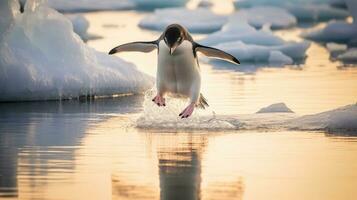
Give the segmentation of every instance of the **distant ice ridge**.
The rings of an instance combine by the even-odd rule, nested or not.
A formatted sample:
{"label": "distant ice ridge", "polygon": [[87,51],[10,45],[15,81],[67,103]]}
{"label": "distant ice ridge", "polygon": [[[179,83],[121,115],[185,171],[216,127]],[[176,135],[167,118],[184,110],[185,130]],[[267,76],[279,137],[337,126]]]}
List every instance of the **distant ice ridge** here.
{"label": "distant ice ridge", "polygon": [[19,5],[17,1],[11,0],[1,1],[0,10],[0,56],[0,101],[40,100],[78,98],[79,96],[98,95],[108,95],[124,93],[138,93],[143,91],[152,86],[152,78],[136,69],[134,65],[113,56],[109,56],[104,53],[98,52],[85,45],[81,39],[73,32],[71,22],[61,14],[47,6],[46,1],[42,0],[29,0],[25,7],[24,13],[19,13]]}
{"label": "distant ice ridge", "polygon": [[166,9],[158,9],[154,11],[154,13],[147,16],[140,21],[139,26],[143,28],[162,31],[169,25],[174,23],[178,23],[186,27],[190,32],[195,33],[209,33],[217,31],[223,26],[223,24],[227,22],[227,16],[219,15],[213,13],[210,9],[206,8],[200,8],[193,10],[188,9],[184,8],[168,8]]}
{"label": "distant ice ridge", "polygon": [[219,31],[211,34],[199,42],[205,45],[213,46],[226,51],[237,57],[240,61],[253,62],[259,62],[270,63],[273,65],[279,65],[290,64],[294,61],[298,61],[306,56],[305,52],[311,44],[308,42],[287,42],[276,36],[270,31],[269,27],[265,27],[261,30],[257,30],[253,27],[243,20],[231,20]]}
{"label": "distant ice ridge", "polygon": [[325,0],[288,0],[290,1],[282,0],[234,0],[234,4],[237,9],[253,7],[258,6],[267,6],[267,5],[280,7],[285,9],[295,16],[299,21],[324,21],[332,19],[343,19],[348,17],[348,12],[342,9],[329,6],[330,2]]}

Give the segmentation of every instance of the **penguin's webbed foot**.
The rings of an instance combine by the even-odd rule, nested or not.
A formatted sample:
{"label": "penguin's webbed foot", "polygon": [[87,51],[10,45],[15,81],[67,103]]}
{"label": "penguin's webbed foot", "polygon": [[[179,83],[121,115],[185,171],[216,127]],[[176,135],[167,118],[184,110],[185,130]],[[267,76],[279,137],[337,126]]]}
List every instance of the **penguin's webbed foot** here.
{"label": "penguin's webbed foot", "polygon": [[178,115],[182,117],[180,118],[188,118],[193,112],[195,107],[195,103],[192,103],[190,104]]}
{"label": "penguin's webbed foot", "polygon": [[152,99],[153,102],[159,106],[166,106],[165,102],[165,98],[161,97],[163,96],[157,95]]}

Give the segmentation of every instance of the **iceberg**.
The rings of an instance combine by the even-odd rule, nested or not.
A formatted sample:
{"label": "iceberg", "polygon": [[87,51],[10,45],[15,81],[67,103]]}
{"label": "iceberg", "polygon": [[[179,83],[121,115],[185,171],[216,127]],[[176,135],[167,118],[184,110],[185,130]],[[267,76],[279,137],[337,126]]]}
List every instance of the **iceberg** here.
{"label": "iceberg", "polygon": [[293,111],[287,107],[285,103],[276,103],[271,105],[270,105],[266,107],[262,108],[258,111],[255,113],[275,113],[279,112],[288,113],[293,113]]}
{"label": "iceberg", "polygon": [[47,6],[46,1],[42,0],[31,0],[27,1],[23,14],[19,12],[19,5],[18,1],[9,0],[5,1],[1,1],[0,24],[1,29],[0,42],[0,101],[56,100],[61,99],[69,99],[78,98],[82,96],[101,96],[117,94],[140,93],[153,86],[153,78],[139,71],[134,65],[116,57],[112,57],[88,47],[73,31],[72,24],[66,17]]}
{"label": "iceberg", "polygon": [[284,0],[234,0],[234,4],[237,9],[253,7],[258,6],[274,6],[284,8],[298,19],[298,21],[324,21],[334,19],[343,19],[348,17],[348,12],[340,8],[332,7],[328,1],[322,0],[292,0],[288,1]]}
{"label": "iceberg", "polygon": [[282,8],[270,6],[259,6],[250,8],[244,9],[242,9],[230,16],[230,21],[236,21],[245,20],[252,26],[256,28],[261,28],[265,25],[269,25],[272,29],[277,29],[288,28],[294,26],[297,22],[296,18],[284,9]]}
{"label": "iceberg", "polygon": [[223,25],[227,22],[227,16],[218,15],[214,13],[208,8],[198,8],[194,10],[183,8],[168,8],[164,9],[158,9],[154,11],[154,13],[147,16],[140,21],[139,26],[143,28],[154,30],[163,31],[167,26],[171,24],[176,23],[180,24],[184,26],[192,33],[209,33],[214,32],[220,30]]}

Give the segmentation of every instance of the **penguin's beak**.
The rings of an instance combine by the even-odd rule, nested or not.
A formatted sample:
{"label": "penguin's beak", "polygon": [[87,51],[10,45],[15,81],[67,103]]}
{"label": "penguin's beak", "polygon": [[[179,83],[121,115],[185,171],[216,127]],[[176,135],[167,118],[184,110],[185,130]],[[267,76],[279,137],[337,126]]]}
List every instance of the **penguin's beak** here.
{"label": "penguin's beak", "polygon": [[170,48],[170,54],[171,56],[174,52],[177,46],[176,45]]}

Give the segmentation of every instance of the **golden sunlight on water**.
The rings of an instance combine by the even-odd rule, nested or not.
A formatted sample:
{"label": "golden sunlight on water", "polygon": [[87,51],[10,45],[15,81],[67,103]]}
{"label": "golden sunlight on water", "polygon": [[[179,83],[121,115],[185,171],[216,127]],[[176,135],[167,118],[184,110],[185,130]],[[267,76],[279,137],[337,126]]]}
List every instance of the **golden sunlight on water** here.
{"label": "golden sunlight on water", "polygon": [[257,132],[225,133],[184,133],[161,133],[154,130],[150,132],[136,129],[131,126],[133,122],[131,117],[117,116],[88,126],[85,136],[76,147],[70,148],[66,147],[38,148],[25,147],[20,149],[18,163],[18,195],[23,199],[31,199],[39,197],[46,199],[157,199],[165,200],[178,199],[299,199],[320,199],[331,200],[335,199],[354,200],[357,194],[355,187],[357,185],[356,138],[335,137],[326,135],[322,133],[296,132],[288,132],[262,133]]}

